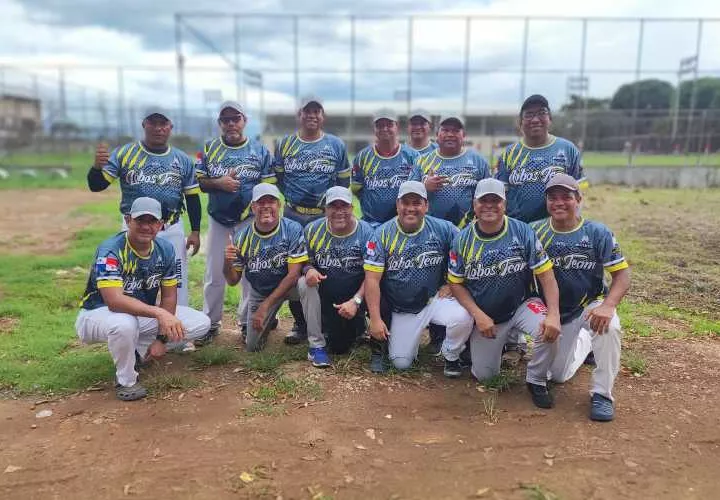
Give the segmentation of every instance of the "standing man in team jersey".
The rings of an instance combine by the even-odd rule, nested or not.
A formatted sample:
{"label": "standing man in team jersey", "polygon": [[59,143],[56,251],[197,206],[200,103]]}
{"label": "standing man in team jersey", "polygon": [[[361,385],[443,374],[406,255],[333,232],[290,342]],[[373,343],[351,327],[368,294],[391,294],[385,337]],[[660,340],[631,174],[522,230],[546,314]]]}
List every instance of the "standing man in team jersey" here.
{"label": "standing man in team jersey", "polygon": [[249,285],[246,349],[250,352],[261,351],[264,347],[274,318],[285,299],[293,299],[302,303],[303,310],[308,320],[308,333],[310,345],[307,357],[315,367],[330,367],[330,361],[325,350],[325,341],[321,331],[321,313],[316,298],[318,294],[317,288],[307,286],[305,277],[301,276],[302,269],[308,259],[302,227],[296,222],[281,216],[281,194],[275,185],[261,182],[252,189],[252,200],[253,222],[235,234],[233,244],[226,246],[223,273],[229,285],[236,285],[245,274]]}
{"label": "standing man in team jersey", "polygon": [[366,245],[373,235],[373,228],[366,222],[358,219],[353,215],[352,194],[349,189],[339,186],[334,186],[327,191],[325,199],[325,217],[312,222],[305,227],[305,239],[307,244],[309,260],[303,271],[308,287],[317,287],[319,295],[311,295],[309,299],[318,301],[316,307],[321,308],[322,318],[322,330],[326,339],[328,349],[331,353],[343,354],[349,351],[358,338],[364,336],[366,328],[366,309],[364,305],[364,285],[365,273],[363,268]]}
{"label": "standing man in team jersey", "polygon": [[[244,109],[238,102],[226,101],[220,105],[218,121],[222,136],[207,141],[196,164],[197,177],[202,191],[208,193],[209,230],[207,240],[207,252],[203,294],[204,299],[203,312],[210,317],[211,323],[207,341],[218,333],[222,317],[226,282],[223,273],[224,251],[232,234],[251,222],[251,200],[253,187],[261,182],[276,183],[272,155],[263,144],[244,136],[244,130],[247,123],[247,116]],[[246,305],[249,286],[245,280],[241,285],[243,298],[238,308],[237,319],[242,333],[246,328]]]}
{"label": "standing man in team jersey", "polygon": [[476,184],[479,180],[490,177],[489,165],[483,157],[472,148],[465,148],[463,144],[465,137],[464,121],[458,116],[448,116],[441,119],[437,136],[438,148],[418,158],[409,179],[423,182],[428,192],[429,212],[431,216],[450,221],[457,226],[463,218],[472,208],[472,199]]}
{"label": "standing man in team jersey", "polygon": [[[284,137],[277,142],[275,149],[275,170],[279,186],[285,198],[284,216],[299,223],[304,227],[310,222],[323,217],[323,197],[328,189],[335,185],[349,187],[351,170],[345,145],[341,139],[322,130],[325,117],[322,101],[316,97],[307,97],[302,100],[298,113],[300,127],[296,133]],[[307,329],[300,304],[292,300],[289,305],[295,321],[292,331],[285,337],[285,342],[289,344],[303,343],[307,338]]]}
{"label": "standing man in team jersey", "polygon": [[426,215],[428,208],[427,193],[423,184],[417,181],[407,181],[400,186],[397,201],[397,216],[376,229],[372,239],[367,244],[365,263],[365,295],[370,318],[369,333],[375,341],[371,359],[371,371],[384,372],[383,351],[387,345],[390,360],[397,370],[409,369],[417,355],[423,331],[431,322],[446,327],[450,336],[468,339],[472,328],[472,319],[458,302],[453,299],[446,280],[448,253],[458,229],[449,222]]}
{"label": "standing man in team jersey", "polygon": [[438,147],[438,144],[431,139],[432,130],[432,116],[427,110],[417,109],[410,113],[408,121],[408,130],[409,146],[421,155],[431,152]]}
{"label": "standing man in team jersey", "polygon": [[116,370],[116,397],[127,402],[146,397],[147,391],[138,381],[137,362],[163,356],[168,348],[183,346],[185,341],[192,341],[205,335],[211,324],[206,315],[177,303],[178,271],[173,247],[167,239],[156,238],[163,226],[161,203],[147,197],[137,197],[123,218],[128,229],[100,243],[96,252],[75,326],[78,337],[84,343],[107,342]]}
{"label": "standing man in team jersey", "polygon": [[506,147],[498,161],[496,178],[506,184],[507,194],[507,215],[527,223],[546,218],[548,214],[546,209],[544,193],[545,186],[552,176],[558,173],[565,173],[579,180],[583,177],[580,152],[574,144],[567,140],[550,134],[551,113],[547,99],[540,95],[531,95],[522,104],[519,117],[519,127],[522,137],[520,141]]}
{"label": "standing man in team jersey", "polygon": [[[144,136],[142,140],[126,144],[114,149],[110,155],[105,144],[97,145],[94,164],[88,172],[87,180],[90,190],[94,192],[102,191],[119,177],[121,193],[120,211],[123,216],[128,214],[133,201],[140,197],[154,198],[161,203],[164,226],[157,236],[168,240],[174,246],[180,280],[177,284],[179,305],[187,306],[189,302],[187,250],[192,248],[192,255],[196,254],[200,247],[201,205],[199,195],[200,191],[193,161],[182,151],[168,144],[173,126],[165,111],[152,109],[145,113],[142,123]],[[184,225],[181,215],[186,206],[191,229],[189,236],[185,240]]]}
{"label": "standing man in team jersey", "polygon": [[363,220],[376,227],[396,216],[396,205],[399,186],[408,179],[414,162],[419,154],[409,146],[399,142],[399,124],[397,115],[390,109],[381,109],[373,116],[373,124],[376,143],[360,151],[353,161],[352,180],[352,190],[359,197]]}
{"label": "standing man in team jersey", "polygon": [[[629,267],[611,231],[601,223],[587,220],[578,215],[578,207],[582,198],[578,183],[572,176],[557,173],[549,182],[546,188],[547,209],[551,217],[534,223],[533,227],[552,262],[560,293],[560,309],[561,333],[557,349],[551,352],[539,362],[540,372],[550,372],[551,380],[561,383],[571,379],[590,351],[594,353],[596,366],[592,375],[590,419],[597,421],[611,421],[614,417],[612,389],[620,366],[621,346],[621,328],[616,309],[630,287],[630,274]],[[604,282],[605,270],[612,276],[609,289]]]}
{"label": "standing man in team jersey", "polygon": [[[553,344],[560,333],[559,294],[551,263],[532,228],[523,222],[505,216],[505,187],[497,179],[484,179],[477,184],[473,205],[477,221],[463,229],[454,241],[449,258],[449,279],[453,295],[474,319],[475,326],[470,341],[473,374],[480,382],[499,374],[503,348],[510,334],[529,334],[534,338],[533,357],[527,368],[527,385],[535,405],[542,408],[550,408],[554,404],[546,386],[547,370],[545,361],[552,351]],[[448,331],[442,349],[451,373],[459,373],[458,359],[469,337],[456,335],[459,331]],[[540,282],[546,302],[529,294],[534,277]]]}

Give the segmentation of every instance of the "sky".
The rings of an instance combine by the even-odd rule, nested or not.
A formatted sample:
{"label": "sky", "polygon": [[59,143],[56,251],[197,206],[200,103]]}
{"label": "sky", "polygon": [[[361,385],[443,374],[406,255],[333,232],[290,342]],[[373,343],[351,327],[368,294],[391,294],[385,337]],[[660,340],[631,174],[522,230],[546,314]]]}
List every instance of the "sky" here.
{"label": "sky", "polygon": [[[467,22],[459,16],[544,16],[529,23],[525,94],[544,93],[558,108],[568,96],[568,77],[580,75],[582,23],[566,17],[588,17],[585,67],[589,96],[609,97],[620,84],[635,80],[639,22],[591,20],[603,17],[682,17],[692,22],[645,22],[641,61],[643,78],[659,77],[674,82],[679,59],[696,54],[698,18],[720,19],[720,3],[701,0],[662,3],[655,0],[606,0],[600,3],[575,0],[459,0],[455,1],[305,0],[302,13],[291,0],[257,0],[250,11],[225,1],[203,0],[202,11],[219,14],[212,18],[199,15],[196,0],[0,0],[0,91],[39,91],[57,110],[61,93],[65,96],[67,113],[79,120],[96,119],[99,113],[116,120],[118,106],[124,108],[122,119],[132,122],[143,106],[154,104],[176,109],[180,102],[176,64],[176,12],[181,12],[181,46],[187,68],[185,98],[188,113],[213,114],[217,98],[241,98],[256,117],[263,110],[292,112],[295,107],[294,41],[293,20],[277,14],[304,14],[298,22],[299,95],[316,94],[325,98],[328,108],[347,111],[352,94],[350,14],[356,16],[355,86],[356,110],[369,110],[383,103],[405,110],[408,104],[393,99],[411,89],[412,107],[421,106],[440,112],[462,111],[464,83],[461,71],[466,60]],[[504,112],[516,109],[521,99],[521,69],[524,24],[521,19],[476,19],[470,23],[468,64],[472,71],[467,81],[467,111]],[[699,62],[700,73],[720,76],[720,21],[706,21],[703,26]],[[263,72],[263,93],[254,88],[237,89],[234,70],[229,65],[235,54],[233,13],[238,15],[240,67]],[[58,65],[64,65],[64,92],[60,88]],[[121,93],[117,67],[124,66]],[[408,15],[418,16],[413,20],[410,45]],[[208,41],[226,60],[215,53],[201,39]],[[408,86],[407,68],[413,69]],[[338,16],[320,18],[317,13]],[[368,16],[388,16],[382,20]]]}

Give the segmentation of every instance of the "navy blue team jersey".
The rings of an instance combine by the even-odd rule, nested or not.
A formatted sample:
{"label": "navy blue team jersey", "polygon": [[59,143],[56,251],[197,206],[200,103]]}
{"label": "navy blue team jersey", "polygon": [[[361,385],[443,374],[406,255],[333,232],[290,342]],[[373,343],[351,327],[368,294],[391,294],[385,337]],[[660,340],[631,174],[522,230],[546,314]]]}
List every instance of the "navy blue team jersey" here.
{"label": "navy blue team jersey", "polygon": [[139,140],[116,148],[111,153],[108,164],[103,167],[103,176],[110,183],[119,178],[121,189],[120,211],[124,214],[129,213],[133,201],[140,197],[148,197],[156,199],[161,203],[164,219],[173,221],[183,209],[183,194],[200,194],[193,161],[183,152],[171,146],[164,154],[157,154],[147,151]]}
{"label": "navy blue team jersey", "polygon": [[254,224],[250,224],[235,234],[233,241],[237,251],[237,257],[233,264],[234,269],[244,274],[254,290],[266,298],[280,283],[288,275],[288,264],[302,263],[308,260],[307,252],[301,224],[281,216],[278,226],[271,233],[264,235],[257,232]]}
{"label": "navy blue team jersey", "polygon": [[363,266],[367,242],[372,238],[373,230],[370,224],[362,220],[358,220],[355,228],[350,234],[343,236],[332,235],[326,217],[309,223],[305,228],[305,239],[307,243],[309,262],[321,273],[328,277],[320,283],[320,292],[325,296],[343,298],[353,296],[363,283],[365,275]]}
{"label": "navy blue team jersey", "polygon": [[621,251],[620,247],[611,231],[603,224],[583,219],[577,228],[568,232],[555,231],[549,218],[532,224],[553,266],[560,293],[560,306],[561,322],[565,323],[578,317],[587,305],[596,300],[601,300],[608,291],[604,281],[604,271],[613,272],[629,267]]}
{"label": "navy blue team jersey", "polygon": [[250,213],[250,206],[253,187],[261,182],[276,183],[276,178],[273,166],[273,157],[264,145],[248,138],[239,146],[230,146],[224,143],[223,138],[215,138],[205,143],[203,150],[196,163],[196,169],[197,177],[219,178],[228,175],[240,181],[240,187],[238,191],[233,193],[215,190],[208,193],[208,212],[213,219],[226,226],[231,227],[245,219]]}
{"label": "navy blue team jersey", "polygon": [[364,220],[376,226],[389,220],[396,216],[396,201],[400,185],[408,179],[414,162],[418,156],[418,152],[403,143],[395,155],[388,157],[381,156],[374,146],[369,146],[360,151],[353,161],[352,180],[351,186],[354,193],[359,197],[362,214]]}
{"label": "navy blue team jersey", "polygon": [[537,275],[552,269],[552,264],[535,234],[530,226],[520,221],[506,217],[504,227],[500,234],[492,238],[484,238],[478,233],[477,224],[473,223],[462,230],[455,239],[449,257],[448,279],[450,283],[463,284],[469,291],[478,307],[497,324],[505,323],[510,320],[519,306],[529,297],[533,283],[533,274]]}
{"label": "navy blue team jersey", "polygon": [[123,289],[124,294],[135,298],[146,304],[155,306],[160,286],[177,286],[180,272],[177,267],[174,249],[171,243],[164,239],[159,238],[153,242],[150,254],[145,257],[138,255],[127,240],[127,232],[121,232],[101,243],[95,253],[94,262],[87,283],[84,295],[80,305],[85,309],[90,310],[106,306],[99,291],[103,288],[117,287]]}
{"label": "navy blue team jersey", "polygon": [[404,233],[396,217],[376,228],[372,238],[367,242],[364,270],[383,274],[381,281],[381,294],[390,306],[392,311],[402,313],[418,313],[425,307],[445,281],[449,251],[454,237],[459,230],[449,222],[426,215],[420,229],[413,233]]}
{"label": "navy blue team jersey", "polygon": [[440,155],[439,150],[435,149],[429,153],[418,158],[410,176],[410,180],[424,181],[428,175],[434,174],[448,177],[449,183],[436,192],[428,192],[429,214],[435,217],[447,220],[458,226],[467,213],[472,210],[472,202],[476,185],[478,181],[491,176],[488,162],[475,150],[467,149],[457,156],[447,158]]}
{"label": "navy blue team jersey", "polygon": [[409,143],[408,146],[415,151],[421,156],[431,152],[435,150],[439,147],[437,143],[433,141],[430,141],[427,146],[423,147],[425,148],[417,149],[413,148]]}
{"label": "navy blue team jersey", "polygon": [[311,142],[304,141],[296,134],[286,136],[277,142],[275,150],[275,169],[280,189],[289,204],[307,208],[322,208],[324,196],[329,188],[336,185],[349,186],[351,170],[347,156],[346,146],[338,137],[325,133],[319,140]]}
{"label": "navy blue team jersey", "polygon": [[579,180],[583,175],[580,153],[576,146],[569,141],[559,137],[552,136],[549,144],[543,147],[533,148],[526,146],[522,141],[508,146],[498,160],[496,177],[507,185],[507,215],[527,223],[542,219],[548,216],[545,201],[545,187],[550,178],[557,173],[565,173]]}

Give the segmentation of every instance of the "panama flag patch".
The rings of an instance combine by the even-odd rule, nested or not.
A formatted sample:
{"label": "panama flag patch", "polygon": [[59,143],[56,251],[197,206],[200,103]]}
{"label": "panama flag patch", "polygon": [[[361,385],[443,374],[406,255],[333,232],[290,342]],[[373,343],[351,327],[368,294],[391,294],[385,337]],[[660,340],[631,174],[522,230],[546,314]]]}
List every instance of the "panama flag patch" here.
{"label": "panama flag patch", "polygon": [[117,258],[111,256],[109,257],[102,257],[97,259],[96,264],[96,268],[98,272],[113,272],[117,271],[118,267],[118,262]]}
{"label": "panama flag patch", "polygon": [[450,265],[454,267],[457,266],[457,253],[454,251],[450,251],[449,255],[449,259]]}
{"label": "panama flag patch", "polygon": [[375,256],[376,252],[376,243],[372,241],[368,241],[366,247],[367,255],[373,257],[371,256]]}

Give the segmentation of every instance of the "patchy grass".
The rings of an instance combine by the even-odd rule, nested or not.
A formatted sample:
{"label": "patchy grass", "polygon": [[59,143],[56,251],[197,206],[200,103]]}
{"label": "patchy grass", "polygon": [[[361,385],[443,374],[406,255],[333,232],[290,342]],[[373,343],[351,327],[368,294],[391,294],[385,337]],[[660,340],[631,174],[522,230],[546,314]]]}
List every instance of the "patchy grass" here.
{"label": "patchy grass", "polygon": [[292,347],[284,347],[279,351],[264,351],[252,353],[245,353],[242,362],[243,366],[249,370],[264,373],[274,373],[284,364],[293,361],[307,360],[307,349],[303,346],[294,346]]}
{"label": "patchy grass", "polygon": [[647,374],[648,365],[646,359],[641,354],[631,350],[626,349],[622,351],[621,360],[622,365],[629,370],[631,374],[641,376]]}
{"label": "patchy grass", "polygon": [[527,499],[530,500],[559,500],[559,496],[552,492],[546,488],[538,484],[528,484],[520,483],[520,489],[524,491]]}
{"label": "patchy grass", "polygon": [[164,373],[151,376],[145,379],[142,383],[148,390],[150,394],[161,397],[175,391],[182,391],[191,389],[196,387],[201,383],[189,373],[182,372],[180,373]]}
{"label": "patchy grass", "polygon": [[281,403],[291,399],[295,399],[303,397],[313,400],[319,399],[322,395],[322,388],[317,382],[306,379],[296,379],[280,375],[273,380],[268,384],[262,385],[251,391],[251,395],[260,402],[271,403]]}
{"label": "patchy grass", "polygon": [[521,381],[520,374],[515,370],[502,368],[500,373],[482,382],[482,386],[490,390],[501,392],[507,391],[517,384]]}
{"label": "patchy grass", "polygon": [[193,364],[198,367],[204,368],[214,366],[220,366],[229,364],[238,361],[239,355],[236,351],[228,347],[220,345],[207,345],[196,351],[191,353],[190,357]]}

